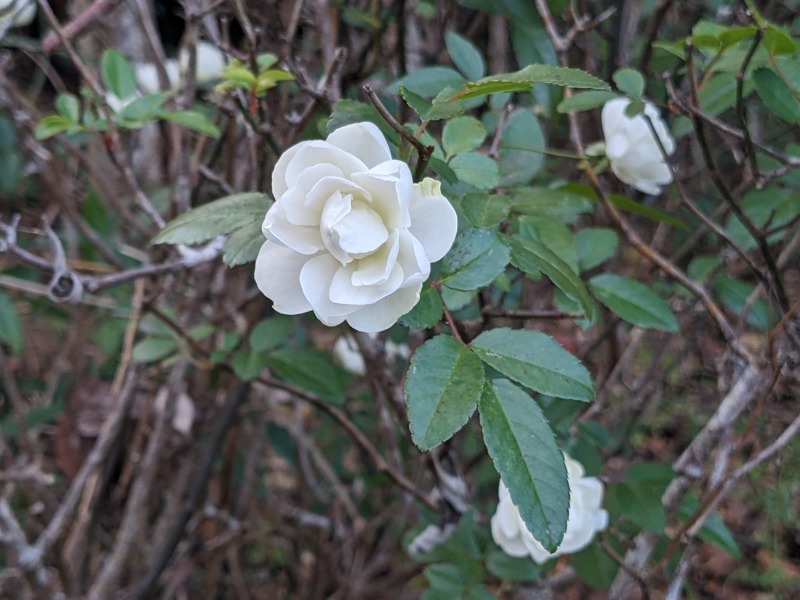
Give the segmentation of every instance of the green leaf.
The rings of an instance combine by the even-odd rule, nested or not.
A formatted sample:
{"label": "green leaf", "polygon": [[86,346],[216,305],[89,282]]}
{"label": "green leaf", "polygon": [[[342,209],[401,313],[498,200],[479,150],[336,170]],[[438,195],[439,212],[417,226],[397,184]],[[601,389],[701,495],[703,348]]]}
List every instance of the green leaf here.
{"label": "green leaf", "polygon": [[73,128],[74,124],[71,121],[60,115],[52,114],[43,117],[36,127],[35,134],[36,139],[43,140]]}
{"label": "green leaf", "polygon": [[453,69],[439,66],[419,68],[391,84],[386,90],[391,93],[396,93],[401,86],[423,97],[434,97],[446,87],[451,87],[459,89],[465,85],[465,79]]}
{"label": "green leaf", "polygon": [[513,557],[500,550],[495,550],[490,552],[487,558],[486,565],[489,572],[500,579],[506,581],[535,581],[540,575],[540,567],[528,557]]}
{"label": "green leaf", "polygon": [[239,350],[233,354],[231,361],[231,365],[234,371],[239,378],[244,381],[250,381],[258,377],[263,370],[267,365],[267,355],[262,352],[251,350]]}
{"label": "green leaf", "polygon": [[800,119],[800,102],[780,76],[769,68],[759,68],[752,73],[752,78],[756,92],[766,106],[773,114],[790,123],[797,123]]}
{"label": "green leaf", "polygon": [[132,354],[132,361],[139,363],[148,363],[157,361],[171,354],[177,350],[178,346],[175,338],[165,338],[149,337],[140,341],[133,347]]}
{"label": "green leaf", "polygon": [[[755,288],[755,285],[742,281],[723,273],[719,273],[714,280],[717,293],[725,306],[736,314],[741,316],[747,304],[747,300]],[[770,313],[769,306],[764,298],[759,298],[748,311],[747,318],[747,323],[753,327],[765,332],[769,330],[774,320]]]}
{"label": "green leaf", "polygon": [[425,343],[413,354],[405,384],[406,397],[412,440],[422,450],[428,450],[447,440],[465,425],[477,406],[484,380],[483,367],[480,360],[470,349],[463,346],[451,336],[441,334]]}
{"label": "green leaf", "polygon": [[460,180],[473,186],[480,189],[491,189],[497,186],[499,182],[499,171],[497,163],[486,155],[476,152],[465,152],[454,157],[448,164],[450,168],[454,171]]}
{"label": "green leaf", "polygon": [[482,144],[487,134],[486,130],[480,121],[470,115],[453,119],[447,122],[444,127],[442,135],[442,144],[448,160],[453,156],[461,153],[473,150]]}
{"label": "green leaf", "polygon": [[[681,229],[687,230],[687,226],[679,219],[670,213],[649,207],[641,203],[617,194],[609,194],[609,198],[614,205],[624,211],[631,213],[640,215],[657,222],[663,222]],[[563,193],[572,193],[578,195],[595,202],[599,201],[597,194],[591,187],[585,184],[572,183],[563,186],[557,190]]]}
{"label": "green leaf", "polygon": [[580,272],[589,270],[601,264],[612,256],[616,251],[618,244],[618,236],[614,230],[606,228],[585,228],[577,232],[575,236],[577,251],[578,264]]}
{"label": "green leaf", "polygon": [[558,188],[526,187],[515,190],[511,196],[512,209],[519,213],[552,218],[567,223],[574,223],[582,214],[593,212],[594,206],[583,193],[571,190],[569,186],[563,186]]}
{"label": "green leaf", "polygon": [[263,220],[269,206],[269,195],[257,192],[246,192],[225,197],[186,212],[167,224],[154,238],[150,244],[168,243],[173,244],[196,244],[233,231],[255,221]]}
{"label": "green leaf", "polygon": [[569,297],[579,302],[588,319],[594,319],[594,305],[581,279],[569,265],[542,243],[527,236],[515,235],[511,241],[511,249],[512,263],[526,273],[531,274],[541,271],[560,289]]}
{"label": "green leaf", "polygon": [[562,223],[552,218],[532,216],[524,216],[519,218],[520,235],[537,241],[563,260],[577,275],[578,271],[577,252],[576,248],[575,237],[570,229]]}
{"label": "green leaf", "polygon": [[513,330],[506,328],[498,328],[481,333],[471,344],[476,353],[483,361],[504,375],[533,390],[554,397],[586,401],[594,399],[594,390],[590,374],[577,358],[546,334],[531,330]]}
{"label": "green leaf", "polygon": [[589,286],[593,293],[602,304],[625,321],[644,328],[658,329],[673,333],[679,331],[680,327],[678,321],[666,302],[647,286],[635,280],[622,276],[609,273],[605,273],[593,277],[589,282]]}
{"label": "green leaf", "polygon": [[584,71],[572,68],[541,64],[535,64],[528,66],[517,72],[493,75],[474,82],[467,83],[465,91],[459,95],[462,100],[500,92],[510,92],[529,91],[535,83],[541,83],[578,88],[609,90],[608,84]]}
{"label": "green leaf", "polygon": [[441,319],[443,311],[443,304],[442,299],[438,291],[426,283],[421,293],[419,302],[414,307],[411,311],[400,317],[400,322],[407,327],[421,329],[427,329],[435,326]]}
{"label": "green leaf", "polygon": [[461,207],[462,211],[470,224],[477,228],[483,228],[492,227],[499,224],[508,217],[510,209],[510,202],[507,196],[493,195],[488,195],[480,193],[470,193],[465,196],[462,202]]}
{"label": "green leaf", "polygon": [[263,220],[263,214],[261,218],[252,220],[233,232],[226,241],[224,247],[223,261],[227,265],[231,267],[255,261],[262,246],[265,241],[261,228],[261,224]]}
{"label": "green leaf", "polygon": [[77,97],[69,93],[60,93],[56,99],[55,105],[58,113],[73,124],[79,123],[80,119],[80,105]]}
{"label": "green leaf", "polygon": [[[719,514],[715,512],[710,515],[701,528],[698,533],[698,537],[702,540],[715,546],[725,551],[737,560],[741,559],[741,552],[735,538]],[[687,520],[693,516],[700,506],[700,504],[696,498],[687,497],[678,508],[678,515],[682,520]]]}
{"label": "green leaf", "polygon": [[220,136],[220,129],[202,113],[194,110],[182,110],[180,111],[164,111],[157,114],[161,119],[176,123],[194,131],[198,132],[215,139]]}
{"label": "green leaf", "polygon": [[276,375],[287,381],[334,403],[339,403],[343,400],[345,387],[349,378],[347,372],[333,364],[329,354],[315,351],[283,349],[274,352],[268,355],[267,363]]}
{"label": "green leaf", "polygon": [[763,44],[771,55],[786,54],[791,54],[797,51],[798,45],[790,34],[777,26],[773,24],[769,24],[763,38]]}
{"label": "green leaf", "polygon": [[610,91],[595,90],[576,93],[558,103],[557,109],[558,113],[577,112],[593,109],[601,106],[613,99],[619,96],[615,93]]}
{"label": "green leaf", "polygon": [[136,92],[136,76],[133,68],[128,60],[118,51],[114,49],[110,49],[103,52],[101,59],[101,75],[106,89],[113,93],[117,98],[124,99],[133,96]]}
{"label": "green leaf", "polygon": [[544,162],[543,150],[546,145],[545,137],[533,108],[526,108],[515,111],[511,114],[501,137],[498,160],[500,172],[500,186],[512,186],[527,183],[538,173]]}
{"label": "green leaf", "polygon": [[386,137],[390,145],[396,144],[398,138],[397,134],[388,124],[372,105],[367,103],[346,99],[340,99],[334,106],[333,110],[329,119],[326,124],[326,130],[328,135],[337,129],[350,124],[366,121],[371,122],[377,126]]}
{"label": "green leaf", "polygon": [[564,458],[556,443],[555,437],[537,403],[525,392],[507,380],[499,379],[485,384],[479,405],[480,420],[487,450],[526,526],[536,539],[552,553],[562,540],[566,528],[569,504],[569,489]]}
{"label": "green leaf", "polygon": [[285,342],[293,327],[293,321],[290,317],[283,315],[278,315],[266,318],[258,323],[251,331],[249,338],[250,347],[254,350],[260,352],[271,350],[280,346]]}
{"label": "green leaf", "polygon": [[452,247],[441,263],[443,276],[441,281],[450,288],[463,291],[471,291],[487,285],[503,272],[508,263],[510,256],[508,248],[495,231],[486,229],[469,229],[460,233],[456,238]]}
{"label": "green leaf", "polygon": [[446,598],[453,599],[460,598],[461,594],[465,587],[464,575],[459,567],[452,563],[437,563],[429,566],[424,571],[433,591],[439,594],[446,594]]}
{"label": "green leaf", "polygon": [[137,97],[123,107],[116,116],[116,122],[126,125],[130,124],[136,127],[140,126],[159,115],[161,107],[169,98],[171,94],[170,92],[161,92]]}
{"label": "green leaf", "polygon": [[23,347],[22,329],[18,313],[12,299],[6,294],[0,291],[0,342],[7,344],[14,355],[20,354]]}
{"label": "green leaf", "polygon": [[[618,564],[602,549],[598,543],[594,542],[583,549],[571,555],[570,563],[574,568],[579,578],[591,586],[600,589],[606,589],[610,587],[619,568]],[[624,555],[624,549],[620,548],[616,550],[620,555]]]}
{"label": "green leaf", "polygon": [[445,41],[448,52],[454,64],[465,77],[471,81],[475,81],[485,76],[486,72],[486,67],[485,62],[480,52],[471,42],[454,31],[448,31],[445,37]]}
{"label": "green leaf", "polygon": [[613,75],[613,79],[619,90],[630,97],[635,98],[641,98],[644,92],[645,81],[642,75],[637,70],[629,68],[624,68],[616,71]]}

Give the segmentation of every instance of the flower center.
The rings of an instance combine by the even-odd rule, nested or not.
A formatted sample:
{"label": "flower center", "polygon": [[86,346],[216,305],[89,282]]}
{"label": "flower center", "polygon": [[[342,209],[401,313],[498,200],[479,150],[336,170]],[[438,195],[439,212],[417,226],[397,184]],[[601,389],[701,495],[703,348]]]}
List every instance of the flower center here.
{"label": "flower center", "polygon": [[363,258],[378,249],[390,236],[378,213],[364,200],[349,194],[342,195],[340,191],[336,191],[327,200],[320,219],[320,231],[323,242],[331,255],[344,266],[353,260]]}

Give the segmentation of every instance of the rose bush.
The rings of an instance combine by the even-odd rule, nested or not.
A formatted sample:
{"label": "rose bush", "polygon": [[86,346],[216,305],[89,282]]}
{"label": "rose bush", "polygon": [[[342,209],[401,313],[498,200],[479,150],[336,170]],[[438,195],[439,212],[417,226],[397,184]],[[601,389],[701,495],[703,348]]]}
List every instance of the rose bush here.
{"label": "rose bush", "polygon": [[660,148],[644,116],[648,116],[667,154],[672,155],[675,150],[675,143],[659,113],[655,106],[647,102],[643,113],[629,118],[624,112],[631,101],[626,98],[616,98],[606,103],[603,107],[601,114],[602,127],[605,140],[605,151],[613,172],[620,180],[647,194],[659,194],[663,185],[669,184],[672,180],[672,174],[665,161]]}
{"label": "rose bush", "polygon": [[496,511],[491,520],[491,530],[494,540],[507,555],[518,557],[529,555],[538,565],[558,556],[576,552],[589,544],[597,532],[605,529],[608,523],[608,512],[601,508],[603,495],[603,484],[595,477],[585,477],[582,465],[577,461],[565,455],[570,493],[569,513],[566,531],[562,541],[557,550],[551,555],[545,548],[528,530],[511,498],[508,490],[501,479],[499,486],[499,503]]}
{"label": "rose bush", "polygon": [[273,172],[272,185],[275,202],[266,214],[262,227],[266,239],[256,260],[255,279],[260,290],[273,301],[275,310],[284,314],[299,314],[312,310],[322,323],[331,326],[347,321],[353,328],[366,333],[386,330],[418,302],[423,282],[429,277],[431,263],[444,257],[454,241],[458,219],[450,203],[440,192],[440,183],[429,178],[415,185],[407,163],[392,159],[387,140],[373,123],[357,123],[337,129],[326,140],[304,141],[290,148],[279,158]]}

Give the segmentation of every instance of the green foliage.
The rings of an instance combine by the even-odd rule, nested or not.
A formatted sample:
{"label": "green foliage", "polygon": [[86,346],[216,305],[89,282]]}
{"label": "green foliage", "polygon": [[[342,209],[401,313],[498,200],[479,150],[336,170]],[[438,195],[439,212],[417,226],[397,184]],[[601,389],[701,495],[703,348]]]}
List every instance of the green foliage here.
{"label": "green foliage", "polygon": [[17,310],[12,300],[7,294],[0,292],[0,343],[7,344],[10,348],[12,353],[16,355],[21,353],[23,346],[22,328]]}
{"label": "green foliage", "polygon": [[486,72],[486,66],[483,57],[478,49],[467,39],[453,31],[448,31],[445,37],[445,40],[448,51],[453,62],[462,74],[470,81],[475,81],[485,76]]}
{"label": "green foliage", "polygon": [[499,379],[485,384],[480,400],[480,418],[486,447],[524,521],[535,538],[551,552],[557,548],[566,530],[569,500],[569,490],[563,456],[557,445],[552,432],[538,405],[522,390],[507,380]]}
{"label": "green foliage", "polygon": [[261,245],[264,241],[260,226],[269,206],[269,195],[253,192],[231,195],[188,211],[167,224],[154,238],[151,243],[196,244],[209,240],[220,235],[231,234],[225,245],[224,261],[230,266],[254,260]]}
{"label": "green foliage", "polygon": [[482,361],[504,375],[534,391],[561,398],[588,401],[594,398],[594,391],[590,374],[580,361],[549,336],[541,332],[530,330],[513,330],[505,328],[497,328],[481,333],[472,343],[473,348]]}
{"label": "green foliage", "polygon": [[447,440],[465,424],[475,410],[479,399],[484,378],[481,362],[472,352],[450,336],[440,335],[425,343],[417,352],[412,359],[405,385],[411,436],[415,444],[422,450],[428,450]]}
{"label": "green foliage", "polygon": [[[133,68],[127,59],[118,51],[114,49],[109,49],[104,52],[101,58],[101,72],[103,83],[108,91],[115,95],[118,99],[125,99],[133,96],[136,92],[136,76]],[[73,120],[77,121],[77,117]]]}
{"label": "green foliage", "polygon": [[455,155],[470,151],[479,147],[483,142],[486,137],[486,131],[483,125],[478,120],[473,117],[466,116],[452,119],[445,124],[442,135],[442,145],[448,160]]}
{"label": "green foliage", "polygon": [[634,69],[628,68],[624,68],[616,71],[613,76],[614,81],[620,91],[632,98],[641,98],[644,93],[645,85],[645,81],[641,73]]}
{"label": "green foliage", "polygon": [[474,228],[486,228],[493,227],[500,224],[508,215],[510,210],[510,202],[507,196],[501,195],[488,195],[481,193],[473,193],[465,195],[461,207],[467,219]]}
{"label": "green foliage", "polygon": [[543,64],[533,64],[517,72],[492,75],[474,82],[467,83],[466,88],[458,94],[459,99],[467,99],[502,92],[518,92],[531,90],[532,86],[537,83],[542,83],[560,86],[569,86],[574,88],[597,89],[603,90],[609,88],[608,84],[582,70]]}
{"label": "green foliage", "polygon": [[477,188],[487,190],[494,188],[498,185],[500,176],[498,165],[494,160],[482,153],[470,151],[459,154],[449,161],[448,165],[460,180]]}
{"label": "green foliage", "polygon": [[753,80],[756,92],[766,106],[773,114],[790,123],[798,123],[800,119],[800,101],[787,84],[774,70],[767,68],[759,68],[752,73]]}
{"label": "green foliage", "polygon": [[605,273],[593,277],[589,283],[589,287],[597,299],[618,316],[624,320],[640,327],[659,329],[673,333],[679,331],[679,325],[676,317],[664,300],[644,284],[626,277],[609,273]]}
{"label": "green foliage", "polygon": [[277,86],[279,82],[293,80],[295,76],[283,70],[270,68],[279,60],[274,54],[266,53],[259,55],[256,60],[258,70],[253,70],[241,61],[234,59],[224,68],[221,74],[222,81],[215,87],[217,91],[227,91],[233,89],[240,89],[257,97],[262,97],[269,90]]}
{"label": "green foliage", "polygon": [[330,356],[326,353],[307,350],[279,349],[267,355],[266,363],[278,377],[286,381],[321,397],[335,404],[339,404],[343,401],[345,388],[349,379],[348,373],[332,363]]}
{"label": "green foliage", "polygon": [[509,251],[502,239],[495,231],[488,229],[468,229],[458,235],[450,251],[445,257],[441,264],[443,276],[441,281],[450,288],[465,291],[471,291],[487,285],[493,281],[505,268],[509,260]]}
{"label": "green foliage", "polygon": [[401,317],[400,321],[406,326],[412,328],[425,329],[433,327],[441,321],[444,306],[440,295],[437,290],[427,283],[421,293],[420,300],[410,312]]}

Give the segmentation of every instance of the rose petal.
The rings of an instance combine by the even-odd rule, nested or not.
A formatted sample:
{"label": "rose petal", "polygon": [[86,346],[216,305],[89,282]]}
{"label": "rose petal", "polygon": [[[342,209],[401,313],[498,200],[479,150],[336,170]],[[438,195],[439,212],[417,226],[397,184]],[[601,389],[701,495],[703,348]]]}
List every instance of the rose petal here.
{"label": "rose petal", "polygon": [[[309,167],[302,172],[293,186],[277,199],[285,204],[288,221],[296,225],[318,226],[321,213],[325,200],[338,186],[333,181],[344,181],[340,168],[329,164],[320,164]],[[320,186],[327,189],[327,194]]]}
{"label": "rose petal", "polygon": [[413,192],[413,179],[407,164],[396,160],[392,160],[380,164],[366,172],[352,174],[352,181],[367,190],[371,195],[373,207],[381,216],[387,229],[406,228],[410,225],[409,209]]}
{"label": "rose petal", "polygon": [[414,237],[420,242],[426,253],[430,262],[435,262],[441,259],[451,248],[457,232],[458,221],[455,211],[449,201],[440,192],[441,186],[438,181],[427,178],[422,183],[415,184],[410,208],[411,222],[409,230]]}
{"label": "rose petal", "polygon": [[373,252],[388,240],[389,234],[380,217],[364,200],[355,199],[349,194],[344,196],[338,191],[327,200],[320,222],[320,231],[324,244],[335,258],[345,265],[351,260],[351,255],[362,255]]}
{"label": "rose petal", "polygon": [[268,298],[272,300],[274,309],[279,313],[291,315],[304,313],[312,309],[300,286],[300,274],[304,266],[308,262],[308,257],[276,244],[268,240],[264,242],[257,257],[255,267],[255,281],[260,291]]}
{"label": "rose petal", "polygon": [[507,554],[514,557],[522,557],[528,554],[527,549],[518,535],[510,535],[504,526],[504,517],[502,508],[499,505],[497,511],[491,520],[491,530],[492,536],[496,544]]}
{"label": "rose petal", "polygon": [[345,317],[358,307],[336,303],[330,301],[330,292],[333,279],[339,269],[343,268],[330,254],[324,254],[308,260],[299,275],[299,282],[305,296],[318,319],[325,325],[332,326],[342,323]]}
{"label": "rose petal", "polygon": [[354,268],[352,280],[352,285],[359,286],[379,285],[385,283],[389,278],[396,264],[400,250],[400,241],[399,232],[395,231],[387,240],[387,241],[379,250],[368,256],[360,260]]}
{"label": "rose petal", "polygon": [[390,295],[375,303],[364,307],[348,315],[346,319],[350,326],[358,331],[369,333],[384,331],[396,323],[399,318],[411,310],[419,300],[422,284],[399,289]]}
{"label": "rose petal", "polygon": [[[330,301],[337,303],[355,305],[360,307],[377,302],[396,291],[405,281],[403,270],[391,255],[397,253],[397,243],[386,243],[382,249],[385,253],[376,253],[377,258],[371,272],[368,266],[364,268],[365,273],[361,273],[362,261],[355,262],[339,269],[333,278],[330,289]],[[372,281],[367,284],[361,282],[366,281]],[[388,268],[389,263],[394,266]]]}
{"label": "rose petal", "polygon": [[316,140],[302,142],[290,148],[281,155],[274,168],[272,178],[273,195],[277,198],[283,195],[286,190],[302,180],[302,175],[305,170],[317,164],[329,164],[338,168],[345,177],[355,172],[362,172],[367,170],[366,165],[355,156],[325,141]]}
{"label": "rose petal", "polygon": [[399,250],[397,261],[403,271],[405,278],[404,286],[411,284],[421,283],[428,279],[430,272],[430,262],[427,254],[421,243],[411,233],[406,230],[399,231]]}
{"label": "rose petal", "polygon": [[262,231],[267,239],[285,246],[299,253],[306,255],[313,255],[323,249],[324,245],[318,227],[300,226],[294,225],[287,220],[286,203],[279,200],[272,205],[266,215],[262,227]]}
{"label": "rose petal", "polygon": [[369,168],[373,167],[383,162],[391,160],[391,153],[387,141],[377,126],[369,122],[363,122],[344,126],[334,131],[328,136],[327,141],[358,158]]}

